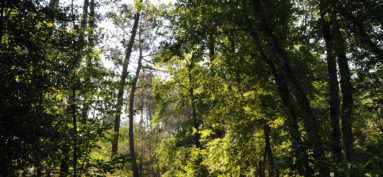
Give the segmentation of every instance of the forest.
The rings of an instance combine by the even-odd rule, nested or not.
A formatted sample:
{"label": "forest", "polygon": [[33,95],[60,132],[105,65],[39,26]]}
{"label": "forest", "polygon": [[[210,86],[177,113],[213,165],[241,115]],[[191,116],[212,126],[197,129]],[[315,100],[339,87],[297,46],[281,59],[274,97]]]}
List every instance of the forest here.
{"label": "forest", "polygon": [[289,176],[326,177],[383,177],[383,0],[142,0],[1,0],[0,7],[0,177],[84,177],[88,176],[113,177],[283,177]]}

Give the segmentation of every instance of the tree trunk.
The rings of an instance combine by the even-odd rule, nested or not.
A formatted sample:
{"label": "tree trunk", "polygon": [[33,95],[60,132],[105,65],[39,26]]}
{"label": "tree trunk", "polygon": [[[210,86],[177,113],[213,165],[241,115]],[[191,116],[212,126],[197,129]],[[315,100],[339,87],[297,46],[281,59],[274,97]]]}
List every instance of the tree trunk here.
{"label": "tree trunk", "polygon": [[[342,109],[341,113],[342,123],[342,127],[343,141],[347,162],[353,164],[353,151],[354,147],[353,143],[352,126],[352,121],[353,103],[353,99],[352,92],[353,88],[351,84],[351,78],[350,71],[348,63],[348,60],[346,56],[346,44],[345,40],[340,32],[339,23],[338,25],[336,11],[335,13],[332,9],[329,14],[331,18],[330,25],[331,34],[334,36],[334,45],[335,53],[338,59],[338,62],[341,79],[341,91],[343,96],[342,99]],[[332,6],[334,5],[328,4]]]}
{"label": "tree trunk", "polygon": [[[191,102],[192,114],[192,118],[193,126],[197,131],[199,128],[200,122],[197,117],[196,102],[194,94],[193,82],[192,75],[192,71],[194,67],[194,56],[192,56],[191,59],[190,63],[188,67],[188,71],[189,87],[189,94]],[[197,132],[195,132],[195,138],[194,136],[195,145],[200,148],[201,146],[199,139],[200,139],[200,134]]]}
{"label": "tree trunk", "polygon": [[211,76],[215,76],[215,70],[213,62],[215,58],[215,39],[213,34],[210,34],[208,38],[208,43],[209,55],[210,65],[209,67]]}
{"label": "tree trunk", "polygon": [[[264,165],[263,167],[264,164],[262,160],[261,159],[258,163],[257,176],[258,177],[265,177],[265,176]],[[240,174],[240,177],[244,177],[244,175],[242,174]]]}
{"label": "tree trunk", "polygon": [[313,169],[309,165],[308,160],[308,156],[306,152],[307,150],[304,145],[301,139],[301,134],[299,130],[298,121],[298,117],[296,113],[296,109],[294,105],[292,97],[288,88],[286,79],[278,74],[274,65],[269,59],[265,58],[266,57],[263,53],[263,56],[271,69],[276,82],[278,91],[282,101],[287,117],[287,123],[289,128],[289,132],[292,138],[292,149],[293,149],[299,174],[304,174],[309,176],[313,173]]}
{"label": "tree trunk", "polygon": [[75,95],[76,90],[73,87],[72,94],[73,98],[72,99],[72,110],[73,128],[73,161],[73,175],[74,177],[77,176],[77,143],[77,123],[76,114]]}
{"label": "tree trunk", "polygon": [[112,145],[112,156],[116,155],[118,151],[118,140],[120,124],[121,111],[122,109],[124,92],[124,88],[126,84],[126,79],[128,75],[127,71],[133,46],[135,38],[137,31],[139,19],[140,18],[141,8],[137,6],[137,11],[134,16],[134,21],[132,30],[130,38],[128,45],[126,49],[125,58],[123,64],[122,74],[120,80],[117,98],[117,102],[115,119],[114,128],[114,133]]}
{"label": "tree trunk", "polygon": [[[328,84],[329,82],[330,104],[330,124],[332,129],[331,136],[331,141],[332,155],[334,162],[340,163],[342,160],[342,152],[340,135],[339,114],[340,99],[339,96],[339,85],[337,75],[336,61],[334,48],[335,48],[332,35],[331,35],[329,22],[326,19],[326,15],[328,15],[328,6],[326,0],[320,2],[319,7],[320,5],[320,10],[322,30],[323,35],[326,45],[327,56],[326,56],[328,71],[329,79]],[[335,176],[341,175],[335,172]]]}
{"label": "tree trunk", "polygon": [[258,0],[253,0],[253,6],[257,17],[260,24],[261,32],[268,43],[270,49],[274,56],[277,61],[277,65],[279,68],[281,75],[284,75],[288,85],[292,91],[303,114],[303,118],[304,126],[306,132],[308,136],[308,141],[309,147],[313,149],[313,156],[316,160],[317,164],[319,168],[319,172],[321,176],[329,176],[329,166],[325,163],[326,159],[322,145],[322,141],[318,130],[317,121],[315,117],[311,108],[310,103],[306,95],[297,80],[287,58],[284,51],[273,34],[266,19],[261,2]]}
{"label": "tree trunk", "polygon": [[59,176],[62,177],[66,177],[68,176],[69,166],[68,164],[69,160],[69,148],[66,144],[61,148],[62,152],[63,158],[61,161],[60,165],[60,169]]}
{"label": "tree trunk", "polygon": [[[76,177],[77,175],[77,164],[78,156],[77,158],[78,153],[78,149],[77,144],[78,144],[77,135],[77,122],[76,111],[77,111],[76,100],[77,80],[76,71],[74,67],[72,71],[73,73],[71,83],[72,84],[71,89],[72,93],[71,104],[72,122],[73,128],[73,160],[72,164],[73,172],[73,176]],[[84,37],[82,32],[80,32],[80,43],[76,52],[77,52],[75,56],[73,57],[78,61],[76,62],[80,61],[82,56],[81,51],[84,45]],[[73,0],[71,2],[71,11],[73,27],[76,31],[77,29],[75,24],[74,11],[73,13],[74,7]]]}
{"label": "tree trunk", "polygon": [[[95,0],[91,0],[90,3],[90,8],[89,19],[88,23],[89,21],[89,27],[94,28],[95,28]],[[93,29],[90,31],[93,32]]]}
{"label": "tree trunk", "polygon": [[140,72],[142,64],[142,50],[141,45],[140,43],[139,50],[139,56],[138,65],[136,71],[135,77],[133,79],[129,97],[129,146],[131,158],[131,163],[133,174],[134,177],[139,177],[139,170],[137,165],[135,152],[134,147],[134,131],[133,127],[134,123],[133,121],[134,117],[134,103],[135,93],[136,87]]}
{"label": "tree trunk", "polygon": [[[90,77],[87,73],[84,77],[85,77],[84,82],[83,81],[85,89],[83,89],[84,93],[83,95],[84,99],[82,107],[81,116],[81,122],[84,126],[86,124],[88,115],[89,108],[89,104],[91,104],[90,100],[90,96],[87,94],[89,90],[87,89],[87,85],[90,84]],[[83,34],[87,27],[88,14],[89,0],[84,0],[83,11],[81,22],[81,29]],[[88,33],[89,45],[89,49],[93,49],[94,45],[93,38],[93,29],[91,29],[89,35]],[[91,58],[87,56],[86,59],[85,70],[89,71],[91,68]],[[93,9],[93,13],[94,13],[94,5],[92,6],[91,4],[91,13]],[[93,24],[88,26],[93,28],[94,26],[94,22]],[[89,18],[89,23],[92,16],[93,14],[91,14]]]}
{"label": "tree trunk", "polygon": [[260,52],[262,58],[271,70],[276,83],[280,98],[281,98],[283,107],[287,117],[287,121],[289,133],[292,138],[292,148],[297,162],[296,163],[298,167],[298,173],[303,174],[312,174],[313,172],[308,163],[308,156],[306,152],[306,149],[301,139],[301,135],[299,130],[298,121],[298,117],[296,113],[296,109],[294,105],[293,100],[287,85],[287,82],[283,75],[279,75],[276,69],[272,60],[268,57],[266,55],[263,51],[262,47],[260,45],[260,41],[251,23],[249,21],[249,32],[254,39],[257,50]]}
{"label": "tree trunk", "polygon": [[265,148],[264,157],[264,163],[268,165],[268,173],[269,177],[274,177],[279,176],[277,170],[273,170],[270,168],[273,168],[274,164],[274,159],[271,148],[270,137],[270,127],[269,127],[266,122],[263,127],[264,131]]}
{"label": "tree trunk", "polygon": [[87,26],[88,14],[89,0],[84,0],[83,11],[81,23],[81,29],[84,30]]}
{"label": "tree trunk", "polygon": [[4,12],[6,5],[6,1],[2,1],[1,3],[0,1],[0,7],[1,5],[0,10],[0,44],[2,44],[2,38],[3,34],[4,26],[5,21]]}

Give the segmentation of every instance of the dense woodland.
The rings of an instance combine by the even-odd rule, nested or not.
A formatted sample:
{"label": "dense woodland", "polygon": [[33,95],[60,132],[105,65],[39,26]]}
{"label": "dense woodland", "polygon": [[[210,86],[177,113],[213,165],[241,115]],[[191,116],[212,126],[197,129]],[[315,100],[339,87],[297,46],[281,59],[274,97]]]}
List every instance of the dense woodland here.
{"label": "dense woodland", "polygon": [[182,0],[175,1],[124,0],[2,0],[0,4],[0,176],[8,177],[19,176],[117,176],[152,177],[167,176],[226,177],[330,176],[341,177],[383,176],[383,2],[379,0]]}

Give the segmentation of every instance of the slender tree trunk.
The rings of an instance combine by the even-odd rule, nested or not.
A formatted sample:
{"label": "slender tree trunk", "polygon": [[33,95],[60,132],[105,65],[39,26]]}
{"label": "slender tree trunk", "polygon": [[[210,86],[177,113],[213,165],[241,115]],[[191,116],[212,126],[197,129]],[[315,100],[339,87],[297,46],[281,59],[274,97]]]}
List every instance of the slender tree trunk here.
{"label": "slender tree trunk", "polygon": [[134,147],[134,120],[133,122],[134,116],[134,103],[135,93],[136,87],[140,72],[142,64],[142,47],[140,43],[139,50],[139,54],[138,65],[136,71],[135,76],[133,79],[133,80],[130,92],[129,101],[129,146],[131,158],[131,163],[133,174],[134,177],[138,177],[140,176],[138,167],[137,165],[135,152]]}
{"label": "slender tree trunk", "polygon": [[[340,105],[339,90],[339,85],[337,75],[336,61],[334,47],[333,38],[330,31],[330,25],[327,19],[326,20],[326,15],[328,15],[327,9],[328,9],[326,0],[324,0],[319,3],[320,9],[321,20],[322,30],[323,36],[326,43],[326,47],[327,55],[326,57],[328,70],[329,79],[328,84],[329,82],[330,104],[330,124],[332,129],[331,132],[331,141],[332,155],[334,162],[340,163],[342,160],[342,154],[341,141],[340,137],[341,135],[340,131],[339,118],[339,109]],[[334,176],[340,176],[336,171]]]}
{"label": "slender tree trunk", "polygon": [[118,138],[119,134],[120,122],[121,112],[123,104],[124,88],[126,84],[126,79],[128,75],[127,71],[134,42],[137,31],[139,19],[140,19],[141,9],[139,6],[134,16],[134,21],[130,38],[126,49],[125,58],[123,64],[122,74],[120,80],[117,98],[117,102],[115,119],[114,128],[114,133],[112,145],[112,156],[117,155],[118,149]]}
{"label": "slender tree trunk", "polygon": [[77,126],[76,109],[76,105],[75,101],[76,97],[76,90],[74,86],[72,89],[72,110],[73,128],[73,162],[73,176],[76,177],[77,175],[77,141]]}
{"label": "slender tree trunk", "polygon": [[[82,105],[81,118],[81,122],[84,126],[86,124],[88,113],[90,101],[90,98],[89,98],[87,85],[90,84],[90,77],[87,73],[85,76],[84,82],[85,89],[83,89],[84,93],[83,95],[84,99],[84,101]],[[84,31],[86,30],[87,26],[88,14],[89,0],[84,0],[83,8],[83,12],[81,22],[81,32],[84,36]],[[91,61],[91,60],[88,56],[86,59],[86,64],[85,68],[87,71],[90,69]],[[89,43],[89,47],[92,48],[93,48],[93,44],[91,43]],[[89,39],[94,37],[89,34],[89,35]],[[86,47],[85,43],[84,46],[85,47]],[[86,41],[84,40],[83,40],[84,42]]]}
{"label": "slender tree trunk", "polygon": [[307,150],[304,145],[301,138],[301,134],[299,130],[298,121],[298,117],[296,113],[297,112],[293,102],[293,99],[288,88],[287,81],[284,75],[280,75],[277,70],[272,60],[268,57],[266,55],[263,51],[262,47],[260,45],[261,43],[250,21],[249,22],[249,32],[254,39],[257,50],[261,53],[262,58],[271,70],[275,80],[277,87],[287,118],[287,122],[289,129],[290,136],[292,137],[292,147],[296,161],[297,166],[298,170],[298,173],[302,174],[306,174],[308,175],[313,174],[313,170],[311,168],[308,163],[308,156],[306,152]]}
{"label": "slender tree trunk", "polygon": [[69,160],[69,148],[66,144],[61,148],[62,152],[63,158],[61,161],[60,166],[60,172],[59,176],[62,177],[66,177],[68,176],[69,166],[68,164]]}
{"label": "slender tree trunk", "polygon": [[210,72],[211,76],[215,76],[215,70],[213,62],[215,58],[215,39],[213,34],[210,34],[208,40],[209,38],[208,43],[208,45],[209,53],[210,64],[209,69],[210,67]]}
{"label": "slender tree trunk", "polygon": [[[194,54],[192,54],[190,63],[188,66],[188,72],[189,86],[189,90],[188,90],[190,98],[191,103],[192,123],[193,127],[196,131],[194,134],[194,143],[196,147],[201,149],[202,148],[202,144],[200,143],[200,139],[201,135],[198,131],[201,124],[201,120],[199,118],[197,114],[197,105],[194,93],[194,81],[192,75],[192,71],[195,65],[194,61],[195,57]],[[202,158],[203,157],[199,156],[196,161],[196,167],[200,169],[200,171],[204,171],[202,164],[201,166]]]}
{"label": "slender tree trunk", "polygon": [[[192,76],[192,71],[194,67],[194,56],[192,56],[191,59],[190,63],[188,67],[188,71],[189,87],[189,94],[191,102],[192,114],[192,118],[193,126],[196,130],[200,129],[199,128],[200,123],[197,117],[196,102],[194,94],[193,81],[194,83]],[[196,131],[194,139],[196,147],[201,147],[201,145],[199,141],[200,137],[200,134],[197,132]]]}
{"label": "slender tree trunk", "polygon": [[[89,27],[94,28],[95,28],[95,9],[96,3],[95,5],[95,0],[91,0],[90,3],[90,8],[89,19],[88,23],[89,21]],[[90,31],[93,32],[93,29]],[[93,39],[94,38],[90,39],[93,40]]]}
{"label": "slender tree trunk", "polygon": [[[156,177],[160,175],[158,174],[157,176],[158,171],[154,166],[155,161],[152,151],[153,150],[152,147],[153,143],[156,143],[156,139],[155,138],[152,142],[152,140],[151,136],[149,136],[149,152],[151,164],[151,168],[153,176],[154,177]],[[148,125],[150,131],[150,135],[152,135],[153,135],[153,128],[150,126],[152,121],[152,114],[153,113],[149,112],[149,116]]]}
{"label": "slender tree trunk", "polygon": [[[84,0],[83,14],[81,22],[81,26],[83,31],[86,29],[87,25],[86,24],[88,19],[89,26],[91,29],[89,30],[88,39],[89,43],[88,44],[88,49],[89,51],[93,49],[95,44],[94,43],[94,38],[93,33],[95,26],[94,20],[95,12],[95,4],[94,0],[91,0],[90,4],[89,4],[88,0]],[[84,90],[84,101],[82,107],[81,122],[84,126],[86,124],[89,110],[91,102],[91,97],[88,93],[89,91],[86,86]],[[92,68],[92,57],[88,56],[87,56],[85,65],[87,72],[91,70]],[[85,85],[90,84],[91,84],[91,79],[89,73],[85,75],[84,83]],[[88,14],[88,10],[87,10],[89,5],[90,5],[90,10],[89,17],[87,20]]]}
{"label": "slender tree trunk", "polygon": [[84,95],[84,101],[81,112],[81,119],[80,123],[83,125],[86,125],[88,117],[89,108],[89,104],[91,104],[89,100],[89,96]]}
{"label": "slender tree trunk", "polygon": [[[261,159],[258,163],[257,176],[258,177],[265,177],[264,164],[264,163]],[[242,174],[240,174],[240,177],[244,177],[244,175]]]}
{"label": "slender tree trunk", "polygon": [[293,102],[292,97],[288,88],[286,79],[278,74],[274,65],[271,60],[265,59],[271,69],[276,82],[278,91],[282,101],[287,117],[287,123],[289,128],[289,132],[292,138],[292,149],[293,149],[299,174],[304,174],[307,176],[313,175],[313,169],[309,165],[308,160],[308,156],[306,152],[307,150],[304,145],[301,139],[301,134],[299,130],[298,121],[298,117],[296,113],[296,109]]}
{"label": "slender tree trunk", "polygon": [[84,0],[83,9],[83,11],[81,23],[81,28],[82,30],[86,29],[87,25],[88,16],[89,0]]}
{"label": "slender tree trunk", "polygon": [[277,170],[273,170],[269,168],[273,168],[274,164],[274,159],[271,148],[270,137],[270,127],[269,127],[266,122],[263,127],[264,131],[265,148],[264,157],[264,163],[268,165],[268,173],[269,177],[274,177],[279,176]]}
{"label": "slender tree trunk", "polygon": [[307,131],[309,147],[313,149],[313,156],[316,160],[317,164],[319,168],[319,172],[321,176],[329,176],[329,166],[325,163],[326,159],[322,142],[318,129],[317,122],[310,105],[310,103],[306,95],[297,80],[287,58],[284,51],[273,34],[271,30],[267,21],[266,21],[261,2],[258,0],[253,0],[253,5],[256,14],[261,27],[261,32],[268,43],[270,49],[274,56],[277,61],[277,65],[281,72],[280,74],[285,76],[287,83],[292,91],[303,114],[303,120],[306,133]]}
{"label": "slender tree trunk", "polygon": [[343,96],[342,99],[342,109],[341,113],[342,123],[342,127],[343,141],[347,162],[352,163],[353,161],[353,147],[352,122],[353,103],[353,99],[352,92],[353,88],[351,84],[351,78],[350,71],[348,63],[348,60],[346,56],[346,50],[345,41],[340,32],[339,27],[336,20],[336,15],[332,14],[332,21],[333,25],[332,32],[334,39],[335,50],[338,60],[339,69],[341,78],[341,91]]}
{"label": "slender tree trunk", "polygon": [[[73,176],[76,177],[77,175],[77,171],[78,151],[79,151],[77,146],[78,142],[77,137],[77,120],[76,113],[77,109],[76,102],[77,78],[75,69],[76,67],[73,68],[72,83],[72,89],[71,87],[72,95],[72,100],[71,107],[73,130],[73,160],[72,164],[73,172]],[[80,43],[77,49],[76,54],[74,57],[77,61],[74,62],[76,62],[80,61],[82,56],[81,51],[83,49],[84,43],[84,37],[82,32],[80,32]],[[71,2],[71,11],[73,27],[77,32],[78,29],[75,24],[74,4],[73,0]]]}
{"label": "slender tree trunk", "polygon": [[6,5],[6,1],[2,1],[1,3],[0,1],[0,7],[1,5],[0,10],[0,44],[2,44],[2,39],[4,27],[5,19],[4,15],[4,11],[6,6],[4,5]]}

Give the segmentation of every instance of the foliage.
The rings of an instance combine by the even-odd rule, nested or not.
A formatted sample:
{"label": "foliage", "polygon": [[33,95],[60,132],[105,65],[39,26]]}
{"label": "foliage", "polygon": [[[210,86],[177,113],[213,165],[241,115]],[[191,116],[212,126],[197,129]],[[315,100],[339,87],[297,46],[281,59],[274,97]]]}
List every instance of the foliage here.
{"label": "foliage", "polygon": [[[364,1],[293,0],[289,1],[257,0],[229,1],[179,1],[167,4],[137,0],[127,4],[119,0],[84,0],[81,5],[55,0],[13,0],[0,3],[0,176],[138,176],[133,171],[135,165],[139,176],[259,176],[381,176],[383,172],[383,138],[383,62],[382,3],[376,0]],[[115,29],[110,33],[103,29],[105,22]]]}

